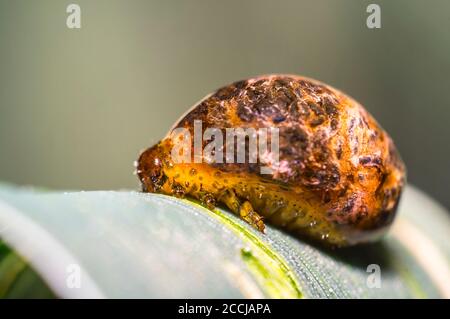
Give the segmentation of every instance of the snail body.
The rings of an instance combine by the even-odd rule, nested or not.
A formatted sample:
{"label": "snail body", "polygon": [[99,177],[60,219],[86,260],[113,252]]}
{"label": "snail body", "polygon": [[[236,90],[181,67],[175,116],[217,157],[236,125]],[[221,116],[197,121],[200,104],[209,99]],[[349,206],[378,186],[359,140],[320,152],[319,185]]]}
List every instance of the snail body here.
{"label": "snail body", "polygon": [[[268,75],[237,82],[222,88],[200,101],[175,124],[173,129],[185,129],[192,134],[185,136],[194,149],[195,121],[202,121],[202,134],[209,126],[224,131],[228,128],[256,129],[274,127],[279,133],[278,162],[236,163],[211,161],[204,153],[200,154],[201,161],[181,162],[174,161],[172,152],[177,143],[169,133],[164,139],[141,154],[137,163],[137,172],[144,192],[157,192],[180,197],[189,196],[197,199],[210,209],[222,204],[259,230],[264,232],[266,221],[294,233],[334,246],[346,246],[374,240],[384,233],[393,220],[405,181],[405,167],[390,137],[359,103],[336,89],[314,80],[292,75]],[[271,174],[261,174],[262,166],[270,167]],[[208,141],[202,141],[201,147],[207,146]]]}

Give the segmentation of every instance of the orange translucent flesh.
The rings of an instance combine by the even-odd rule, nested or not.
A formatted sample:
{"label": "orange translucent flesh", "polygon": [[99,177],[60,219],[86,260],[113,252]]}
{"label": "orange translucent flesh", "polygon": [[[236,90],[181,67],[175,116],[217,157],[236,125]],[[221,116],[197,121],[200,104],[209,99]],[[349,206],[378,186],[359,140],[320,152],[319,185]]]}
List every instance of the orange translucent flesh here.
{"label": "orange translucent flesh", "polygon": [[[291,232],[317,240],[318,239],[324,240],[328,244],[339,246],[344,245],[347,241],[344,233],[335,225],[326,220],[326,216],[323,206],[319,205],[314,195],[293,187],[279,184],[254,175],[221,171],[206,163],[184,163],[174,164],[166,157],[163,161],[163,170],[166,180],[158,192],[179,197],[188,196],[199,200],[206,206],[212,208],[217,205],[225,206],[221,198],[226,191],[231,191],[235,193],[242,204],[246,201],[250,202],[256,212],[263,217],[265,222],[281,227]],[[239,215],[238,209],[232,209],[235,214]]]}

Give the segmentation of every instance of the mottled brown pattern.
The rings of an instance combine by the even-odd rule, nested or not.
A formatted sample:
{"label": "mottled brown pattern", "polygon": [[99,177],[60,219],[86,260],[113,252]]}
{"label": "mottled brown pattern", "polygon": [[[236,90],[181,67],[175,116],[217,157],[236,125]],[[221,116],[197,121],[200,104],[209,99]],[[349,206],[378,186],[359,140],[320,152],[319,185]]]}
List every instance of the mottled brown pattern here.
{"label": "mottled brown pattern", "polygon": [[405,167],[391,139],[361,105],[338,90],[316,81],[299,76],[269,75],[238,82],[220,89],[192,108],[174,127],[185,127],[190,129],[193,137],[193,120],[202,120],[204,130],[208,127],[226,128],[243,127],[261,128],[278,127],[280,132],[280,165],[271,167],[275,172],[270,176],[260,174],[260,164],[172,164],[170,158],[171,142],[168,137],[143,153],[138,161],[138,172],[144,191],[159,192],[180,196],[188,195],[206,202],[207,206],[212,207],[217,203],[225,204],[236,213],[243,215],[241,208],[246,201],[250,203],[257,223],[263,223],[255,217],[261,215],[266,220],[298,234],[339,246],[350,245],[378,238],[393,220],[405,179]]}

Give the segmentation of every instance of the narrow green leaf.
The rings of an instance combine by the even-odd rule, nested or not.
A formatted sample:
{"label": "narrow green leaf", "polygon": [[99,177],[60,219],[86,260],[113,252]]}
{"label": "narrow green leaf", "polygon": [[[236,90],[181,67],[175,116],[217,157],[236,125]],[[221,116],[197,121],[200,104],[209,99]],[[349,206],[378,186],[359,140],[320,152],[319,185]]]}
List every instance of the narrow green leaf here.
{"label": "narrow green leaf", "polygon": [[[221,209],[210,211],[192,202],[165,196],[127,191],[67,192],[38,192],[11,187],[0,186],[0,236],[32,265],[34,273],[4,246],[0,247],[0,289],[6,297],[50,296],[44,285],[37,283],[37,273],[59,298],[133,297],[168,298],[240,298],[247,297],[290,298],[418,298],[449,297],[450,278],[449,269],[450,251],[448,237],[450,226],[448,212],[422,193],[411,187],[406,189],[394,227],[384,239],[377,243],[348,249],[325,250],[270,226],[264,235],[258,232],[234,215]],[[367,283],[371,273],[367,271],[370,264],[379,265],[381,272],[381,287],[372,289]],[[75,288],[70,283],[78,266],[80,286]]]}

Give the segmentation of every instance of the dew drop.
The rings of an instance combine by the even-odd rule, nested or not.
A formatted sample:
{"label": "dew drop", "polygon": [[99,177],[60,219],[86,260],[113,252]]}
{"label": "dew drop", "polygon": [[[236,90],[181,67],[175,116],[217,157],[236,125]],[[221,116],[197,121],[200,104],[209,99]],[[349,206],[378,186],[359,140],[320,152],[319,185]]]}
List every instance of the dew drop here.
{"label": "dew drop", "polygon": [[298,211],[298,217],[300,218],[304,218],[306,215],[305,211]]}
{"label": "dew drop", "polygon": [[281,207],[285,206],[285,202],[284,201],[280,199],[281,200],[277,200],[276,205],[279,207]]}

